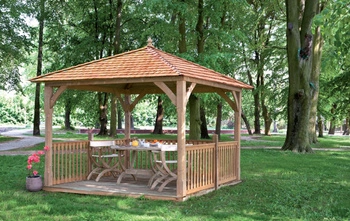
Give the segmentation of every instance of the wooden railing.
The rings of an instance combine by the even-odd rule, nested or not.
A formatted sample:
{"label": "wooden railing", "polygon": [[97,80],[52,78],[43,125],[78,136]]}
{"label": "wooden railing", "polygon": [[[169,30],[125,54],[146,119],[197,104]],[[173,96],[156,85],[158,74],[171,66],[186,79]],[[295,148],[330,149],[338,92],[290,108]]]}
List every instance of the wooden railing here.
{"label": "wooden railing", "polygon": [[[216,188],[222,184],[237,180],[239,170],[238,147],[238,142],[234,141],[230,142],[220,142],[216,143],[212,141],[186,141],[187,144],[194,144],[186,147],[187,161],[187,194],[190,194],[207,189]],[[52,152],[52,171],[53,185],[70,182],[85,180],[91,169],[91,163],[88,156],[89,152],[89,141],[74,141],[72,142],[63,142],[53,143]],[[149,153],[146,151],[139,151],[135,163],[134,168],[143,169],[151,169],[152,165]],[[177,152],[169,152],[166,158],[170,160],[177,160]],[[168,144],[175,144],[176,140],[164,140],[163,143]],[[116,140],[117,145],[124,145],[126,140]],[[175,163],[171,169],[177,169]]]}
{"label": "wooden railing", "polygon": [[89,172],[88,167],[89,169],[88,151],[89,141],[76,141],[72,142],[63,142],[53,143],[52,148],[52,173],[53,185],[58,184],[77,181],[85,180]]}
{"label": "wooden railing", "polygon": [[186,147],[187,157],[187,194],[189,194],[212,188],[216,188],[220,185],[237,179],[238,169],[238,142],[223,142],[218,144],[213,143],[196,145]]}

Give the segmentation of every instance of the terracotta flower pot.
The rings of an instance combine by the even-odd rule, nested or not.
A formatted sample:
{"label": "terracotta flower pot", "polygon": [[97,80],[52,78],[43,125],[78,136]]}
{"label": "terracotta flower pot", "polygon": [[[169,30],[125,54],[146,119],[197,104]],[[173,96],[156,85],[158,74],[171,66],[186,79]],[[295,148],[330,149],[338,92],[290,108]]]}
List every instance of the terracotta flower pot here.
{"label": "terracotta flower pot", "polygon": [[27,190],[32,192],[36,192],[41,190],[43,186],[42,177],[40,176],[30,176],[26,177],[26,188]]}

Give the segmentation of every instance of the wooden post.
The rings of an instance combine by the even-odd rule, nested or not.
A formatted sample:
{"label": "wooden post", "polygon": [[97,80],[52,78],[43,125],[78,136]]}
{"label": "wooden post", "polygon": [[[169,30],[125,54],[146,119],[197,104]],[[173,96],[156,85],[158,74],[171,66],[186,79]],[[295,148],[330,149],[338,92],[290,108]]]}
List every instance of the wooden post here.
{"label": "wooden post", "polygon": [[94,137],[93,130],[94,129],[88,129],[88,140],[91,141],[92,141]]}
{"label": "wooden post", "polygon": [[235,167],[237,175],[237,180],[240,180],[240,146],[241,128],[241,108],[242,110],[241,103],[241,93],[240,91],[238,92],[234,92],[235,94],[235,98],[237,106],[237,109],[234,114],[235,121],[234,130],[234,140],[237,141],[237,149],[236,154]]}
{"label": "wooden post", "polygon": [[218,136],[217,134],[213,134],[213,142],[215,143],[214,156],[214,180],[215,190],[219,189],[218,188],[219,182],[219,160],[218,143]]}
{"label": "wooden post", "polygon": [[[124,130],[126,142],[126,144],[127,146],[129,141],[130,143],[131,133],[131,111],[130,106],[131,100],[130,95],[125,95],[125,101],[124,99],[125,105],[125,126]],[[127,168],[129,168],[131,163],[130,156],[130,151],[125,151],[125,161],[124,163]]]}
{"label": "wooden post", "polygon": [[178,166],[177,170],[178,174],[177,183],[177,195],[178,199],[183,199],[186,195],[186,151],[185,146],[186,140],[185,116],[186,110],[186,82],[182,80],[183,81],[177,81],[177,88],[176,92],[177,96],[176,95],[177,102],[176,100],[177,108],[177,138],[178,160]]}
{"label": "wooden post", "polygon": [[124,128],[125,132],[124,132],[125,134],[125,139],[130,139],[131,123],[131,118],[130,101],[130,95],[125,95],[125,102],[124,100],[126,108],[125,113],[125,130]]}
{"label": "wooden post", "polygon": [[53,95],[53,88],[45,85],[44,94],[44,102],[45,122],[45,146],[49,147],[49,150],[46,152],[45,157],[45,163],[44,182],[44,186],[52,186],[53,184],[52,160],[53,155],[52,157],[53,152],[52,147],[52,123],[53,111],[53,107],[51,107],[51,99]]}

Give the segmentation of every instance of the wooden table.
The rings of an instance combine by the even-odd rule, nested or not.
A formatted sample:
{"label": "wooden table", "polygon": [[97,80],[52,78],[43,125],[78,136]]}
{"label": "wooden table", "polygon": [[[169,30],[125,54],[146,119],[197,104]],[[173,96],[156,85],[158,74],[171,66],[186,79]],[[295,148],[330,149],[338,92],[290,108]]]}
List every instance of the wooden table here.
{"label": "wooden table", "polygon": [[[138,151],[150,151],[148,152],[155,151],[159,151],[162,149],[159,147],[142,147],[122,146],[115,145],[110,147],[113,149],[118,150],[118,154],[120,166],[122,170],[122,172],[119,176],[117,180],[117,184],[120,184],[121,181],[125,175],[131,175],[136,181],[137,179],[136,175],[146,175],[153,176],[155,172],[153,166],[149,169],[144,169],[134,168],[136,157]],[[123,154],[119,151],[128,151],[132,154],[131,162],[127,168],[122,162],[121,158]]]}

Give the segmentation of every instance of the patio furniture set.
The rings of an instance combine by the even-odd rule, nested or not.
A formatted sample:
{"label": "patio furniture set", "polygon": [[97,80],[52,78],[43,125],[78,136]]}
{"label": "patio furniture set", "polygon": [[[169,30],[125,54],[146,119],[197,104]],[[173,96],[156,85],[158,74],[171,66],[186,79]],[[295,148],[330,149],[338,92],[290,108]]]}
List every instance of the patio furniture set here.
{"label": "patio furniture set", "polygon": [[[170,169],[168,164],[177,164],[177,160],[166,160],[166,152],[173,152],[177,151],[177,145],[171,145],[156,143],[153,145],[143,145],[143,142],[139,141],[137,146],[127,145],[116,145],[115,141],[105,140],[107,141],[90,141],[90,146],[91,150],[89,156],[93,167],[87,178],[89,180],[96,176],[95,181],[97,182],[104,176],[112,176],[116,178],[116,184],[120,184],[125,176],[130,175],[136,181],[138,175],[149,177],[148,185],[151,190],[155,190],[159,184],[158,191],[160,192],[172,181],[177,180],[177,174],[176,169]],[[146,152],[148,156],[144,160],[149,159],[151,167],[146,169],[135,168],[136,158],[140,151]],[[127,156],[131,156],[130,162],[126,161]],[[176,168],[173,165],[172,168]]]}

